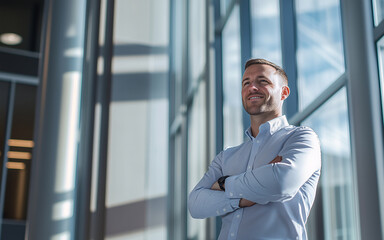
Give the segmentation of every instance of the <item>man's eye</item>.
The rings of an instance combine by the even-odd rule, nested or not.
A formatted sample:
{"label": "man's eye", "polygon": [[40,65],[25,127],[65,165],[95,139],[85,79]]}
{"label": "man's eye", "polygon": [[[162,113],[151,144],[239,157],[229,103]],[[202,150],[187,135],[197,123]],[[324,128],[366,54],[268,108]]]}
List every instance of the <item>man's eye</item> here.
{"label": "man's eye", "polygon": [[249,84],[249,82],[243,82],[243,86],[245,86]]}

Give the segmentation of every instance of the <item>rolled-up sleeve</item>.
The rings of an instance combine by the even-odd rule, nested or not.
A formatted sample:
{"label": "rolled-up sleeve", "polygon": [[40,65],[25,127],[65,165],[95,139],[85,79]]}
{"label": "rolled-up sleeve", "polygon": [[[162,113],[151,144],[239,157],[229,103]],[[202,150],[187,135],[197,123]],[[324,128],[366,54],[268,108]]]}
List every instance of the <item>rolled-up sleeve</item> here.
{"label": "rolled-up sleeve", "polygon": [[193,218],[206,218],[216,216],[221,216],[234,211],[239,208],[239,198],[228,198],[224,191],[218,191],[210,189],[212,185],[216,182],[219,177],[223,176],[221,166],[222,152],[215,157],[204,176],[192,191],[189,195],[188,204],[189,212]]}
{"label": "rolled-up sleeve", "polygon": [[280,163],[268,164],[254,169],[241,174],[232,176],[226,179],[225,185],[226,189],[225,193],[228,198],[234,198],[241,197],[259,204],[266,204],[270,202],[277,202],[291,199],[311,176],[320,170],[321,166],[321,159],[320,146],[318,138],[314,131],[306,127],[299,127],[291,135],[284,144],[282,149],[278,155],[283,157]]}

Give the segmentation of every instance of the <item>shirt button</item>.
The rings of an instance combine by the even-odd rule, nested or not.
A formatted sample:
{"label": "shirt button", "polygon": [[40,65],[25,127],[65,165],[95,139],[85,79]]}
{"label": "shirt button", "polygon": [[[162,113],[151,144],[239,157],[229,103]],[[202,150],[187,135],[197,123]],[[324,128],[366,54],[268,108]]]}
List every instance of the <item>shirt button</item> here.
{"label": "shirt button", "polygon": [[240,214],[239,214],[235,217],[240,218]]}
{"label": "shirt button", "polygon": [[241,197],[244,195],[241,193],[238,195]]}
{"label": "shirt button", "polygon": [[233,193],[231,191],[230,194],[231,198],[233,195]]}
{"label": "shirt button", "polygon": [[261,140],[257,140],[256,143],[259,143],[260,141]]}
{"label": "shirt button", "polygon": [[231,233],[231,237],[234,237],[236,235],[233,233]]}
{"label": "shirt button", "polygon": [[248,166],[248,169],[251,169],[251,166]]}
{"label": "shirt button", "polygon": [[226,208],[225,209],[224,207],[223,212],[226,212]]}

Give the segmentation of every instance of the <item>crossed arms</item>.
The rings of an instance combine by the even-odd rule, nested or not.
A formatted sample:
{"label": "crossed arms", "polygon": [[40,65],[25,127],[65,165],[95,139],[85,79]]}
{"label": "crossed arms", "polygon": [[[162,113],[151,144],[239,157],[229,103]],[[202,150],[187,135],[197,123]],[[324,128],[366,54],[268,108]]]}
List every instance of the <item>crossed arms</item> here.
{"label": "crossed arms", "polygon": [[223,151],[214,159],[206,173],[190,194],[188,205],[192,217],[197,218],[205,218],[215,216],[220,216],[236,210],[241,207],[253,206],[255,203],[260,204],[267,204],[270,202],[280,202],[291,199],[297,192],[300,188],[315,172],[320,170],[321,163],[320,156],[320,148],[316,134],[308,128],[301,128],[291,135],[284,144],[282,150],[278,153],[281,158],[277,157],[268,164],[237,175],[228,177],[225,182],[225,191],[218,191],[216,180],[225,174],[222,173]]}

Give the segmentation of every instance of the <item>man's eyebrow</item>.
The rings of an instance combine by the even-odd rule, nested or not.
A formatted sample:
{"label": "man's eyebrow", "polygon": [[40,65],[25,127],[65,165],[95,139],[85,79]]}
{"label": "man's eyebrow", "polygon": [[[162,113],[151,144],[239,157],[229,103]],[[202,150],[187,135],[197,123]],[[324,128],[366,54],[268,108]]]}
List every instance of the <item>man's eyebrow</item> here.
{"label": "man's eyebrow", "polygon": [[247,81],[245,80],[249,80],[249,77],[247,77],[243,79],[242,82]]}

